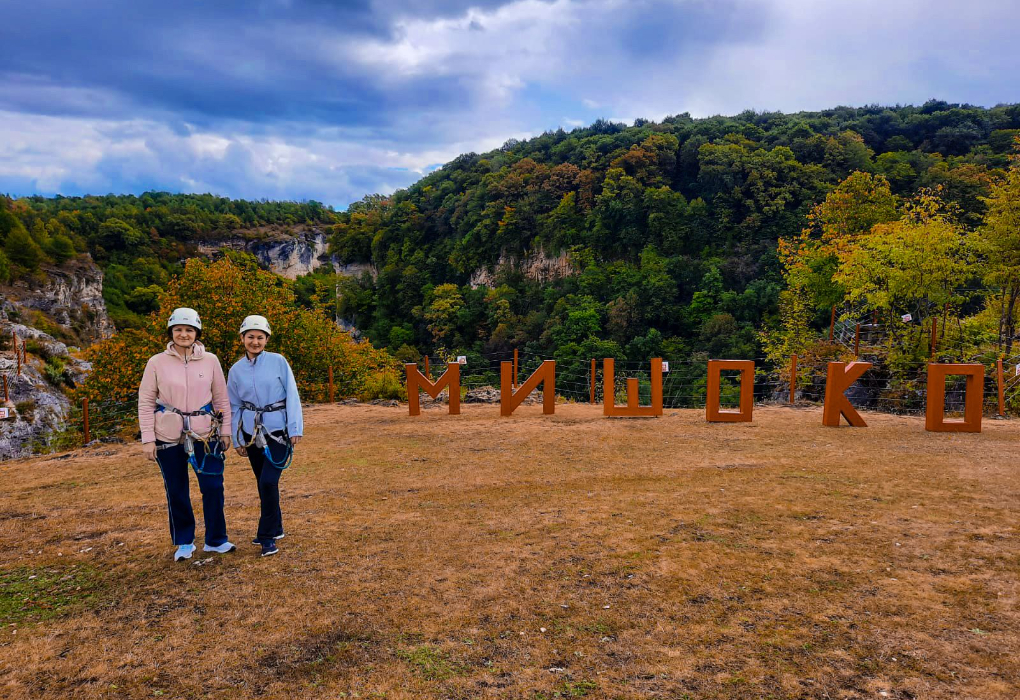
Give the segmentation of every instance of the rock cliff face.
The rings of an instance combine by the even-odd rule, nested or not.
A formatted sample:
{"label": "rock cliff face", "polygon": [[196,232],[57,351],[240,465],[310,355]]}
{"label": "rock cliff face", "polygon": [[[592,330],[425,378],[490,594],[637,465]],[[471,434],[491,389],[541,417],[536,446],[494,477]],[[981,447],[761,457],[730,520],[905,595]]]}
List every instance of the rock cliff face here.
{"label": "rock cliff face", "polygon": [[491,268],[482,268],[471,274],[470,283],[473,287],[484,286],[493,286],[496,277],[500,269],[505,267],[521,271],[526,278],[536,281],[545,282],[572,275],[575,271],[567,253],[562,253],[555,257],[551,257],[539,250],[531,253],[524,258],[520,260],[501,255],[496,265]]}
{"label": "rock cliff face", "polygon": [[229,238],[205,242],[199,245],[199,254],[212,258],[225,249],[249,252],[265,267],[286,278],[293,279],[324,267],[339,274],[358,276],[366,272],[375,276],[376,272],[372,266],[367,264],[353,264],[343,265],[328,253],[328,241],[326,232],[318,228],[307,228],[296,232],[260,231],[253,236]]}
{"label": "rock cliff face", "polygon": [[[83,257],[60,268],[46,268],[44,281],[30,283],[21,280],[12,286],[0,289],[0,375],[6,376],[9,399],[6,404],[0,387],[0,404],[14,414],[10,418],[0,419],[0,461],[30,455],[51,445],[63,428],[71,405],[62,388],[81,382],[91,369],[91,365],[70,355],[66,344],[41,329],[46,328],[69,342],[84,344],[111,336],[114,330],[102,297],[103,272],[89,258]],[[12,335],[17,336],[19,352],[27,340],[31,353],[25,354],[19,373]]]}
{"label": "rock cliff face", "polygon": [[6,407],[13,415],[0,421],[0,461],[28,456],[51,445],[63,428],[70,408],[70,402],[61,389],[53,385],[54,378],[49,373],[43,374],[48,367],[42,358],[30,354],[22,360],[19,374],[18,361],[11,340],[12,333],[18,337],[19,348],[26,340],[31,341],[33,349],[47,357],[58,358],[64,368],[59,381],[71,385],[82,380],[91,369],[90,363],[69,356],[67,346],[42,331],[7,320],[5,312],[13,306],[7,299],[0,303],[0,332],[8,349],[0,352],[0,375],[5,375],[9,400],[4,403],[4,396],[0,392],[0,406]]}
{"label": "rock cliff face", "polygon": [[86,257],[62,267],[51,267],[46,269],[46,283],[37,289],[22,288],[15,296],[20,306],[45,312],[59,324],[66,327],[86,343],[113,336],[113,324],[106,312],[106,303],[103,299],[103,273],[90,258]]}
{"label": "rock cliff face", "polygon": [[111,336],[115,330],[109,318],[102,294],[103,273],[87,255],[83,257],[62,267],[48,267],[44,269],[45,282],[31,284],[21,281],[2,291],[4,304],[0,304],[0,320],[19,321],[31,326],[33,311],[43,312],[54,322],[64,327],[84,344]]}

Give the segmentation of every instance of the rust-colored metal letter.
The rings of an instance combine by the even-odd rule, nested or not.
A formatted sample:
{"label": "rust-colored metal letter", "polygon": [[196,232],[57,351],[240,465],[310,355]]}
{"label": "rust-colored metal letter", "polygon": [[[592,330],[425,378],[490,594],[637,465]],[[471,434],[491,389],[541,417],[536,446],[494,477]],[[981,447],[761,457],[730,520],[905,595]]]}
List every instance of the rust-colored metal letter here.
{"label": "rust-colored metal letter", "polygon": [[[749,360],[709,360],[708,365],[706,409],[706,421],[711,422],[751,422],[753,409],[754,372],[755,368],[754,362]],[[738,411],[722,411],[720,405],[720,396],[721,370],[736,370],[740,372],[740,398]]]}
{"label": "rust-colored metal letter", "polygon": [[444,388],[449,388],[449,415],[456,415],[460,414],[460,363],[452,362],[447,364],[447,371],[434,383],[418,371],[416,364],[410,363],[405,365],[407,380],[407,389],[409,409],[409,415],[414,416],[420,415],[419,389],[423,390],[435,400]]}
{"label": "rust-colored metal letter", "polygon": [[[936,432],[981,432],[983,393],[983,386],[985,367],[981,364],[929,364],[927,381],[926,430]],[[966,376],[964,417],[963,421],[947,422],[944,417],[945,409],[945,378],[952,375]]]}
{"label": "rust-colored metal letter", "polygon": [[616,406],[615,401],[615,361],[611,358],[605,358],[603,371],[604,379],[604,417],[655,417],[663,415],[662,374],[662,358],[655,358],[651,360],[651,406],[639,406],[639,380],[635,378],[627,378],[627,406]]}
{"label": "rust-colored metal letter", "polygon": [[502,416],[510,416],[531,392],[535,390],[539,384],[543,382],[543,414],[550,415],[554,414],[555,408],[555,361],[545,360],[542,364],[520,387],[516,392],[513,388],[513,373],[515,368],[514,363],[507,361],[501,362],[500,410]]}
{"label": "rust-colored metal letter", "polygon": [[866,422],[852,406],[844,393],[862,374],[872,367],[872,363],[864,362],[852,362],[848,364],[843,362],[829,362],[827,368],[827,375],[822,423],[826,426],[836,427],[840,426],[840,416],[845,417],[849,425],[856,427],[866,427]]}

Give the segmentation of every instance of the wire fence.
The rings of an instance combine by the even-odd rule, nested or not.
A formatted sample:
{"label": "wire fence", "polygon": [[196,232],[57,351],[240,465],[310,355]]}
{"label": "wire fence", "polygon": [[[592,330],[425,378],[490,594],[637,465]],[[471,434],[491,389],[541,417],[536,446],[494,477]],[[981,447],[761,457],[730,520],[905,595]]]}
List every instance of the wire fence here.
{"label": "wire fence", "polygon": [[[916,415],[925,413],[928,389],[928,361],[890,362],[883,352],[861,353],[860,360],[873,364],[845,393],[855,409],[897,414]],[[823,405],[828,358],[793,358],[781,363],[760,357],[746,359],[754,362],[753,389],[754,403],[761,405]],[[117,401],[84,401],[72,405],[65,418],[65,430],[50,443],[57,449],[75,447],[100,438],[137,439],[137,399]],[[550,357],[519,350],[486,354],[471,353],[460,367],[461,400],[499,401],[502,363],[510,363],[513,388],[522,385]],[[704,408],[707,401],[709,358],[706,354],[676,358],[663,357],[662,391],[663,409]],[[968,357],[967,362],[984,366],[983,401],[985,414],[996,415],[1020,410],[1020,352],[1009,357],[989,352]],[[555,392],[559,399],[570,402],[602,404],[605,397],[604,358],[556,357]],[[649,405],[652,394],[652,362],[615,359],[612,393],[615,404],[627,404],[628,380],[636,378],[640,404]],[[950,417],[964,413],[967,379],[951,374],[945,385],[945,411]],[[721,370],[719,404],[723,409],[739,407],[740,379],[737,370]],[[300,388],[307,403],[330,403],[346,397],[336,395],[333,373],[321,381]],[[425,356],[418,364],[418,370],[434,382],[446,371],[446,360]],[[3,376],[10,388],[19,380],[17,373],[8,371]],[[934,360],[954,359],[944,355]]]}

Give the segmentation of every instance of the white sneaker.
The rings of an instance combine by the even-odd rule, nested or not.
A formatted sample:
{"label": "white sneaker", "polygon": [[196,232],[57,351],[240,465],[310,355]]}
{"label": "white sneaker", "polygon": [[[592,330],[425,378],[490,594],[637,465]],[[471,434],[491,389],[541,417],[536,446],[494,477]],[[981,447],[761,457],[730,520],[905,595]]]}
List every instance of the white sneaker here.
{"label": "white sneaker", "polygon": [[237,547],[228,541],[218,546],[212,546],[205,544],[203,548],[204,552],[226,553],[234,551]]}
{"label": "white sneaker", "polygon": [[174,555],[174,562],[191,558],[196,548],[194,544],[189,544],[185,545],[179,545]]}

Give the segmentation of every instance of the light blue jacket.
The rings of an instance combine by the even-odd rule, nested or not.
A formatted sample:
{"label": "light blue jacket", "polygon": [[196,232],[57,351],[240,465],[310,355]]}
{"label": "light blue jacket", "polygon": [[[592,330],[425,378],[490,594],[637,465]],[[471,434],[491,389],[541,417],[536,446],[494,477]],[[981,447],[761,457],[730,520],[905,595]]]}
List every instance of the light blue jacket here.
{"label": "light blue jacket", "polygon": [[290,365],[282,355],[264,350],[251,361],[245,355],[230,368],[227,381],[227,389],[232,412],[232,437],[237,435],[238,421],[243,420],[242,427],[245,433],[252,435],[255,415],[252,411],[242,411],[242,402],[246,401],[261,408],[286,398],[286,411],[267,412],[263,414],[263,424],[270,433],[283,430],[285,423],[290,436],[303,436],[303,417],[297,385]]}

